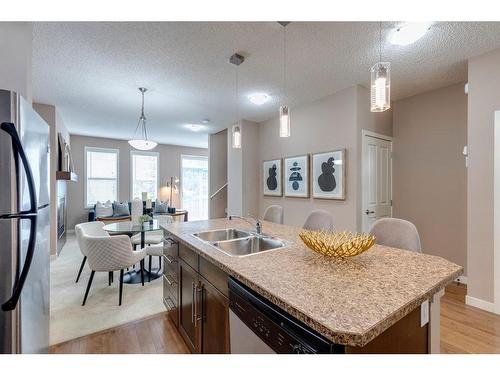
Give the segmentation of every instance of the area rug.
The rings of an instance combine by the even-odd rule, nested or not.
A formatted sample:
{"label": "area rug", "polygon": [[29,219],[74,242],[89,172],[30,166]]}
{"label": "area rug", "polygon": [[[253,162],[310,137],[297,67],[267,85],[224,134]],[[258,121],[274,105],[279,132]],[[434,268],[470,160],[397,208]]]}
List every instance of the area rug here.
{"label": "area rug", "polygon": [[[108,286],[108,274],[103,272],[96,272],[88,298],[85,306],[81,306],[90,274],[90,270],[86,264],[78,283],[74,283],[83,257],[80,252],[74,233],[67,236],[67,241],[61,252],[59,257],[51,260],[50,269],[50,345],[56,344],[136,320],[157,314],[166,310],[162,302],[162,277],[149,283],[146,281],[145,286],[138,284],[124,284],[122,306],[118,306],[119,272],[115,272],[113,285]],[[153,267],[157,266],[158,258],[155,257]]]}

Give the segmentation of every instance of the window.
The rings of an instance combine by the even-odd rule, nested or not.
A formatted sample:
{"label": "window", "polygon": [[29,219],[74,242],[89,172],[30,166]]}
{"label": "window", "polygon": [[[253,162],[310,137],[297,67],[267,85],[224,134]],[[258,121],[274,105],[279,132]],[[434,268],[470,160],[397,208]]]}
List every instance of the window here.
{"label": "window", "polygon": [[131,199],[138,198],[142,199],[142,193],[147,192],[149,198],[153,200],[157,199],[158,187],[158,167],[159,155],[155,152],[149,152],[131,151]]}
{"label": "window", "polygon": [[181,176],[182,198],[182,208],[188,210],[190,220],[203,220],[208,219],[208,158],[201,156],[187,156],[183,155],[181,158]]}
{"label": "window", "polygon": [[86,186],[85,203],[86,207],[92,207],[97,201],[104,202],[109,200],[114,201],[118,199],[118,159],[119,151],[114,149],[95,148],[85,147],[86,173]]}

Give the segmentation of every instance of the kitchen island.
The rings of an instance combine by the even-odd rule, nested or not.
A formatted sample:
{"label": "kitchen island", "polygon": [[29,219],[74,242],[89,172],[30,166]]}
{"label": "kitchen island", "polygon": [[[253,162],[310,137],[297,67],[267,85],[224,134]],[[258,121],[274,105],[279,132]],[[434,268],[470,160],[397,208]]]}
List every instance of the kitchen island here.
{"label": "kitchen island", "polygon": [[301,229],[262,221],[262,233],[284,240],[286,247],[241,257],[231,256],[193,235],[200,232],[229,228],[253,230],[252,226],[242,220],[217,219],[205,221],[171,223],[164,226],[165,244],[164,302],[175,324],[193,352],[229,352],[229,321],[227,316],[228,306],[227,277],[232,277],[335,344],[345,347],[345,352],[416,352],[439,353],[439,300],[446,285],[462,274],[463,268],[439,257],[376,245],[359,256],[345,259],[331,259],[315,253],[304,245],[298,235]]}

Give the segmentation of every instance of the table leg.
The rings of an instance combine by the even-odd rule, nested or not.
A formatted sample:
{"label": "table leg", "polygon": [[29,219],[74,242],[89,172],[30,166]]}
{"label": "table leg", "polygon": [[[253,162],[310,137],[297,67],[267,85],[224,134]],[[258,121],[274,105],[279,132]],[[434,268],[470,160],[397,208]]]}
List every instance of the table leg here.
{"label": "table leg", "polygon": [[141,231],[141,249],[145,247],[145,232],[143,231]]}

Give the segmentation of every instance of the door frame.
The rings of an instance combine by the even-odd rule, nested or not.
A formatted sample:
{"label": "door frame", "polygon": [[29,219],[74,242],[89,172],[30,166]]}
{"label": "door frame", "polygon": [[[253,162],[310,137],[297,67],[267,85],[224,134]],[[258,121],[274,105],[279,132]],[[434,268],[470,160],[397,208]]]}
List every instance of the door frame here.
{"label": "door frame", "polygon": [[487,301],[483,301],[467,296],[465,301],[469,304],[500,315],[500,195],[499,191],[500,187],[500,110],[494,111],[494,197],[494,211],[493,228],[494,232],[493,245],[494,251],[493,255],[494,259],[493,270],[493,303],[488,303]]}
{"label": "door frame", "polygon": [[367,130],[363,129],[361,131],[361,185],[360,183],[361,191],[361,204],[358,210],[358,215],[360,215],[360,226],[361,232],[363,229],[363,209],[366,205],[365,182],[367,178],[367,167],[364,162],[365,148],[364,140],[366,136],[383,140],[391,142],[391,157],[390,161],[391,179],[390,183],[391,191],[391,218],[393,214],[392,197],[393,199],[393,165],[392,158],[393,146],[394,142],[393,137]]}

